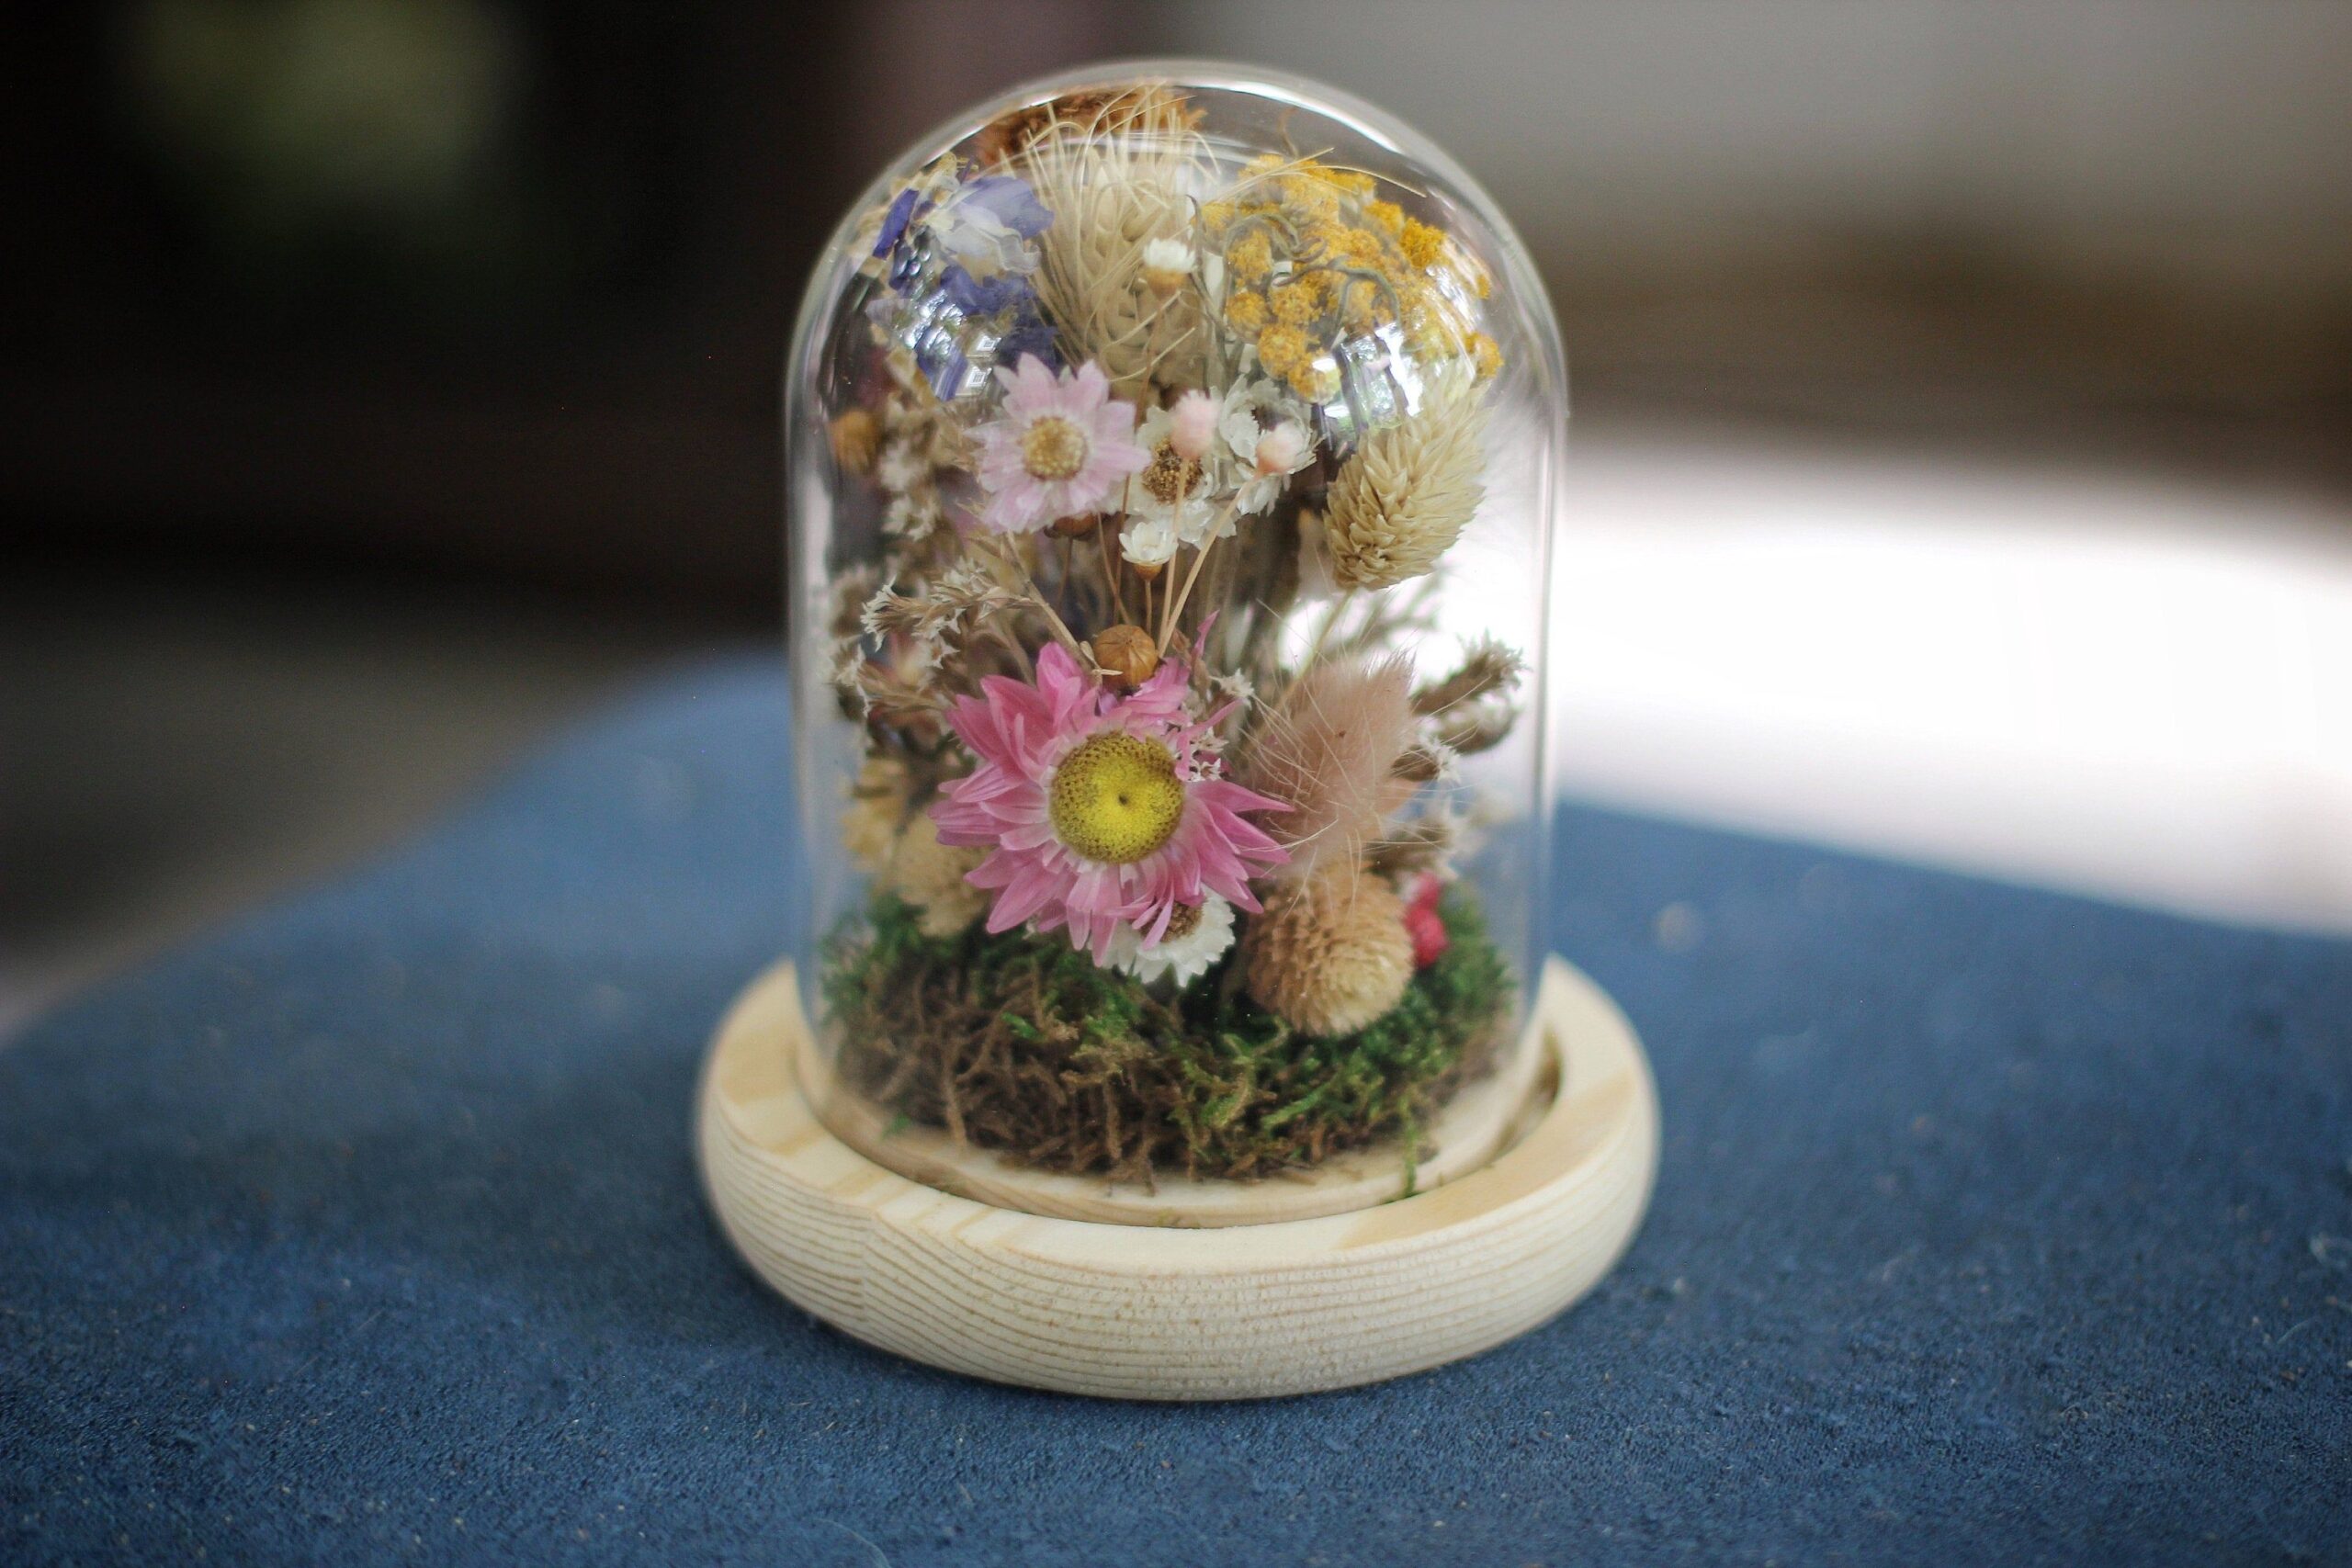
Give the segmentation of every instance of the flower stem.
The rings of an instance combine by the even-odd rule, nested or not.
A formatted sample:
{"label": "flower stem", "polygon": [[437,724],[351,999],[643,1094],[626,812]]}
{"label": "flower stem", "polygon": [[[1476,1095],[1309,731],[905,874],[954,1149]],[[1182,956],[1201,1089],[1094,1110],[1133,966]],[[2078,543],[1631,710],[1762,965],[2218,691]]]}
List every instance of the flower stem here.
{"label": "flower stem", "polygon": [[1091,669],[1091,659],[1043,593],[1009,537],[999,536],[996,540],[1001,555],[1018,573],[1027,587],[1031,600],[1046,619],[1055,636],[1080,663],[1081,669]]}
{"label": "flower stem", "polygon": [[1235,509],[1235,502],[1228,502],[1212,525],[1209,534],[1198,549],[1182,587],[1173,597],[1171,608],[1165,617],[1158,643],[1158,651],[1164,657],[1180,623],[1180,619],[1204,563],[1219,535],[1217,531],[1229,521]]}
{"label": "flower stem", "polygon": [[1198,547],[1181,586],[1170,592],[1164,611],[1157,646],[1159,653],[1164,657],[1177,628],[1182,613],[1201,571],[1202,566],[1215,542],[1212,538]]}
{"label": "flower stem", "polygon": [[1033,683],[1036,678],[1034,664],[1027,651],[1010,630],[1001,626],[990,626],[990,633],[1012,655],[1023,678]]}
{"label": "flower stem", "polygon": [[1112,558],[1112,523],[1107,519],[1095,529],[1105,583],[1118,621],[1124,623],[1127,617],[1118,580],[1118,574]]}
{"label": "flower stem", "polygon": [[1294,682],[1306,675],[1314,665],[1351,601],[1353,590],[1343,590],[1334,600],[1319,624],[1293,678]]}

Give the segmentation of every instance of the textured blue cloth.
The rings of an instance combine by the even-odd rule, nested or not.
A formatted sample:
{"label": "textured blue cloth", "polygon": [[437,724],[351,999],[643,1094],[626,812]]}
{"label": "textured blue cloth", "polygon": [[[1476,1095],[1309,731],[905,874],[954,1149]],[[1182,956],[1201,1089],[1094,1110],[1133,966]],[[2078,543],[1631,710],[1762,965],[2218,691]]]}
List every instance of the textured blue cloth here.
{"label": "textured blue cloth", "polygon": [[1476,1360],[1379,1388],[1261,1404],[1175,1407],[1100,1403],[984,1386],[864,1349],[770,1296],[734,1262],[701,1207],[687,1136],[696,1061],[719,1010],[791,930],[782,680],[763,662],[691,674],[532,767],[474,811],[397,856],[110,986],[0,1051],[0,1563],[564,1561],[825,1564],[1864,1562],[2346,1561],[2352,1541],[2352,953],[2343,944],[2226,930],[1798,848],[1578,810],[1560,834],[1556,945],[1611,989],[1646,1037],[1664,1098],[1663,1174],[1649,1224],[1619,1270],[1564,1319]]}

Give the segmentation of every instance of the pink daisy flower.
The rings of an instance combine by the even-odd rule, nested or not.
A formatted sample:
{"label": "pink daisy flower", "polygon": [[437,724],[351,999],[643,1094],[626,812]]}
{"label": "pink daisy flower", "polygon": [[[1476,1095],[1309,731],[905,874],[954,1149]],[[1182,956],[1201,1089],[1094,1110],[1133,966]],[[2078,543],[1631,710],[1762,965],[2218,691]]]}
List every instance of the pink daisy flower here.
{"label": "pink daisy flower", "polygon": [[995,370],[1005,391],[1001,416],[978,429],[978,477],[987,498],[979,522],[1001,533],[1040,530],[1060,517],[1105,510],[1125,479],[1147,466],[1150,457],[1134,439],[1136,414],[1133,405],[1110,399],[1107,377],[1091,362],[1057,377],[1036,355],[1023,355],[1015,370]]}
{"label": "pink daisy flower", "polygon": [[994,894],[986,929],[996,933],[1027,922],[1041,932],[1067,928],[1073,946],[1107,964],[1115,935],[1131,929],[1148,949],[1160,942],[1178,906],[1198,907],[1213,893],[1252,913],[1260,909],[1248,880],[1289,858],[1272,838],[1241,814],[1285,809],[1284,804],[1228,781],[1208,743],[1215,718],[1195,718],[1186,703],[1183,669],[1172,660],[1129,696],[1107,693],[1057,643],[1038,655],[1036,685],[990,676],[981,696],[960,698],[948,722],[979,763],[972,773],[948,783],[932,810],[943,845],[988,847],[991,852],[967,880]]}

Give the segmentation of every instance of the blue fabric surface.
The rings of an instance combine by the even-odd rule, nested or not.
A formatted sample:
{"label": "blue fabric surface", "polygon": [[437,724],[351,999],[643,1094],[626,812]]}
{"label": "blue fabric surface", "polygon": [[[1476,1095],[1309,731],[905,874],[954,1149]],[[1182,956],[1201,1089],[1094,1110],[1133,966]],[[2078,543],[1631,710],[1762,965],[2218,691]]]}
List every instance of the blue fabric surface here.
{"label": "blue fabric surface", "polygon": [[985,1387],[864,1349],[771,1297],[734,1263],[701,1208],[687,1138],[695,1062],[718,1011],[790,930],[783,681],[763,661],[686,676],[535,765],[471,813],[394,858],[110,986],[0,1051],[0,1562],[543,1562],[1069,1564],[2346,1561],[2352,1554],[2352,953],[2342,944],[2225,930],[1792,847],[1579,810],[1563,820],[1555,942],[1620,998],[1651,1049],[1665,1106],[1662,1178],[1649,1224],[1617,1273],[1562,1320],[1476,1360],[1383,1387],[1263,1404],[1161,1408]]}

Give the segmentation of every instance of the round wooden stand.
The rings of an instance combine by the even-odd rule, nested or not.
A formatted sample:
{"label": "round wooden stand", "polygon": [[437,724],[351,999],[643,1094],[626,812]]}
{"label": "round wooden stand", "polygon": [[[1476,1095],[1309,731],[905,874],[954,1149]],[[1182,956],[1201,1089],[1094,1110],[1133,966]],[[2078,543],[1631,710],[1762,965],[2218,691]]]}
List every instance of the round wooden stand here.
{"label": "round wooden stand", "polygon": [[1556,956],[1547,964],[1510,1085],[1519,1101],[1491,1155],[1469,1169],[1423,1166],[1419,1191],[1381,1202],[1364,1182],[1400,1183],[1363,1163],[1339,1177],[1375,1205],[1304,1217],[1253,1217],[1258,1194],[1271,1216],[1315,1211],[1297,1197],[1318,1183],[1160,1182],[1151,1193],[1122,1199],[1100,1180],[1035,1175],[925,1135],[904,1163],[922,1181],[877,1162],[820,1120],[804,1088],[819,1071],[789,963],[772,967],[741,996],[713,1041],[699,1095],[699,1146],[706,1189],[727,1235],[757,1274],[794,1303],[865,1342],[943,1368],[1005,1382],[1100,1396],[1185,1400],[1283,1395],[1381,1381],[1477,1353],[1545,1321],[1589,1290],[1630,1243],[1647,1204],[1657,1161],[1659,1114],[1647,1062],[1625,1018],[1589,979]]}

